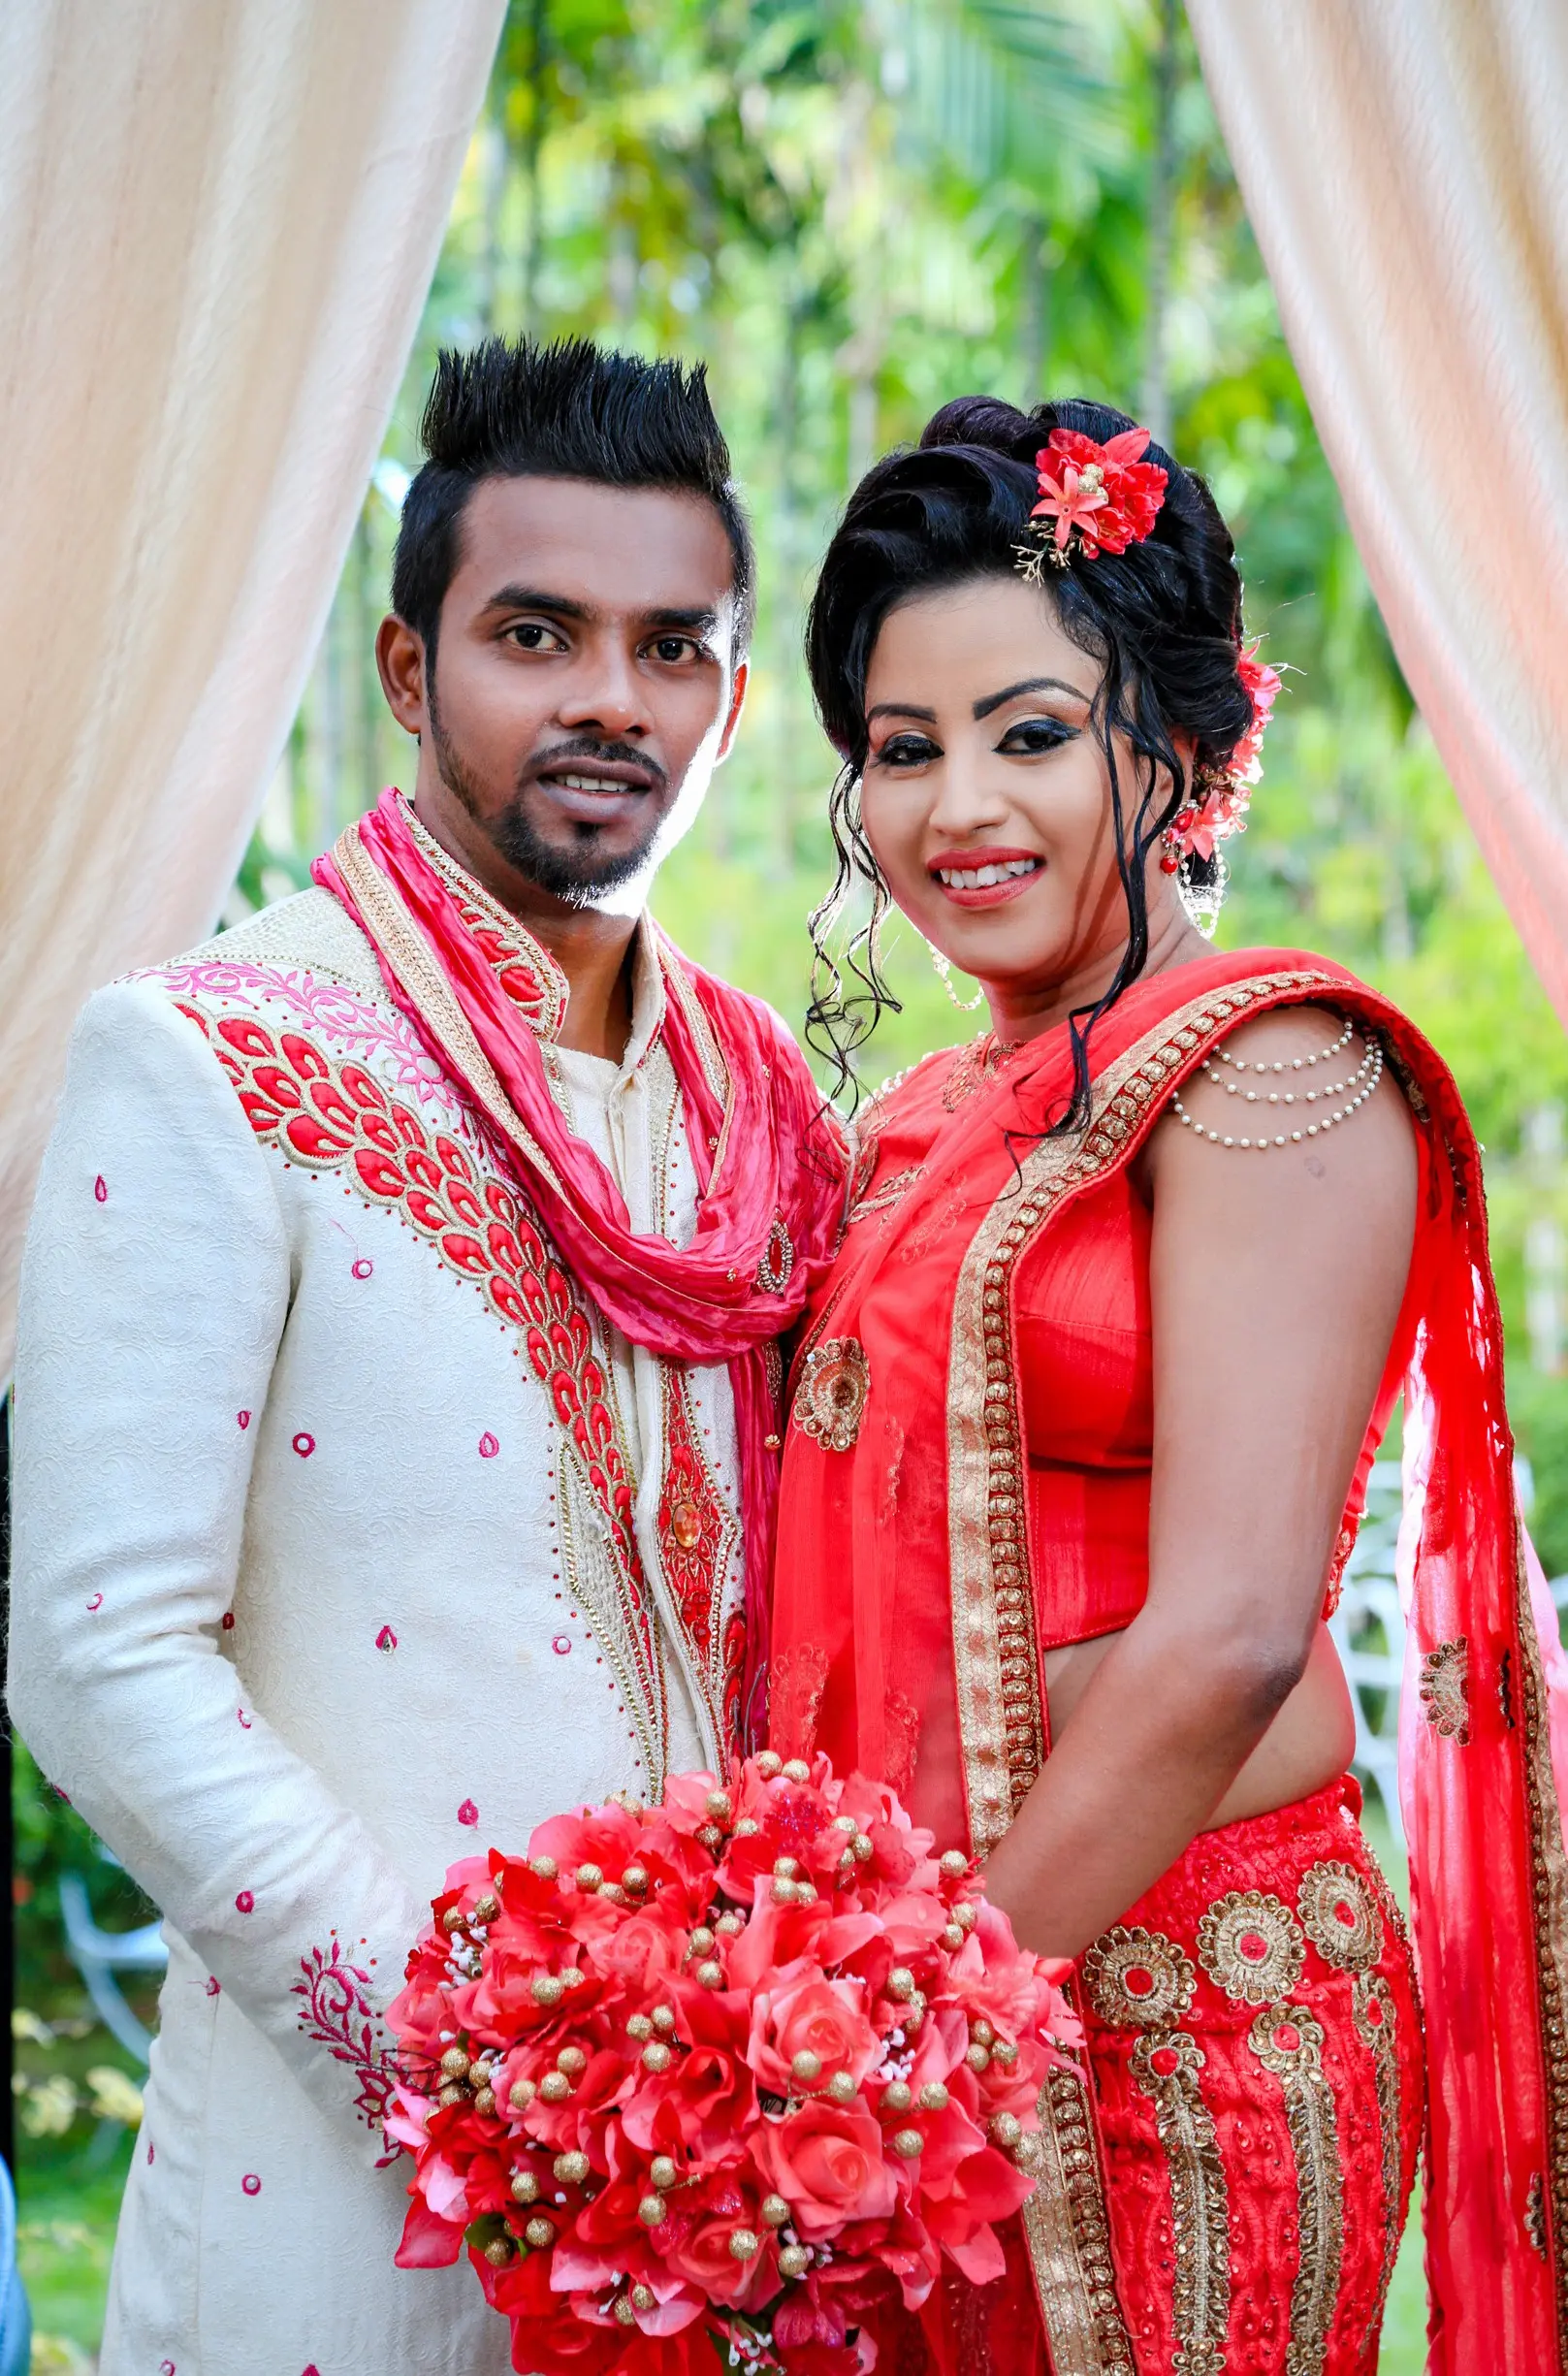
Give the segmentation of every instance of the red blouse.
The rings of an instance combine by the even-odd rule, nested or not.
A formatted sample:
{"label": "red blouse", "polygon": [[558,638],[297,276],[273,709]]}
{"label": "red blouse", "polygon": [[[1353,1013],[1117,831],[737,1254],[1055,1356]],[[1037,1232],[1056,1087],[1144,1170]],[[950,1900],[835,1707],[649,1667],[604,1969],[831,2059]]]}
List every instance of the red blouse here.
{"label": "red blouse", "polygon": [[[1039,1238],[1020,1266],[1015,1294],[1021,1410],[1027,1450],[1030,1550],[1040,1649],[1045,1652],[1127,1626],[1148,1596],[1153,1403],[1150,1271],[1152,1214],[1126,1170],[1079,1196]],[[1415,1316],[1408,1289],[1327,1579],[1328,1614],[1364,1503],[1367,1477],[1402,1384]]]}

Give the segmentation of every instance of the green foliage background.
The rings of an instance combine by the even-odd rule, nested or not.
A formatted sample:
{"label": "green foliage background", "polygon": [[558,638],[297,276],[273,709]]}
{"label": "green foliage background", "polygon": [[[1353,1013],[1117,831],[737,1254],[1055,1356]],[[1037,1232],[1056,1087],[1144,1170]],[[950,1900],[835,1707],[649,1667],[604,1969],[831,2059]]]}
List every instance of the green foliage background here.
{"label": "green foliage background", "polygon": [[[958,393],[1095,395],[1130,408],[1208,475],[1242,554],[1251,628],[1288,678],[1219,937],[1317,948],[1358,969],[1406,1007],[1452,1061],[1486,1144],[1517,1425],[1537,1475],[1536,1529],[1550,1573],[1568,1569],[1568,1388],[1527,1359],[1524,1243],[1533,1225],[1568,1223],[1561,1161],[1523,1152],[1533,1117],[1568,1099],[1568,1049],[1508,922],[1393,658],[1319,444],[1176,0],[514,0],[414,352],[290,745],[226,914],[231,917],[305,881],[310,856],[407,766],[407,750],[381,705],[371,656],[402,486],[418,460],[418,420],[436,347],[485,335],[585,333],[629,348],[704,358],[758,532],[762,596],[748,716],[699,825],[662,872],[655,905],[690,952],[802,1018],[810,961],[804,920],[832,874],[823,812],[833,763],[812,714],[798,649],[804,595],[838,507],[865,464]],[[90,1852],[21,1767],[24,1983],[45,2013],[71,2018],[49,1873]],[[872,1079],[974,1028],[951,1012],[917,943],[894,934],[890,972],[905,1004],[872,1044]],[[33,2149],[38,2183],[92,2188],[85,2114],[71,2135]],[[1419,2308],[1408,2256],[1392,2307],[1385,2369],[1419,2366]],[[95,2317],[98,2243],[76,2247],[81,2340]]]}

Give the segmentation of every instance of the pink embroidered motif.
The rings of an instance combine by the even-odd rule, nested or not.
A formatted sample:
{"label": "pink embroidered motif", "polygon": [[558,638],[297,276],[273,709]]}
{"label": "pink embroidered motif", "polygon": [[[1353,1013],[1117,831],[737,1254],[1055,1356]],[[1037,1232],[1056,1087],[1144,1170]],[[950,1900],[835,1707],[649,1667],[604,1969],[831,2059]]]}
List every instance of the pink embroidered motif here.
{"label": "pink embroidered motif", "polygon": [[149,2139],[146,2151],[146,2162],[149,2167],[153,2164],[155,2157],[154,2145]]}
{"label": "pink embroidered motif", "polygon": [[260,2176],[254,2173],[246,2173],[241,2180],[242,2190],[247,2197],[254,2197],[260,2193],[262,2182]]}
{"label": "pink embroidered motif", "polygon": [[496,1457],[500,1448],[497,1437],[488,1430],[480,1436],[478,1447],[480,1457],[487,1460]]}
{"label": "pink embroidered motif", "polygon": [[477,1826],[479,1819],[479,1812],[474,1802],[470,1799],[465,1799],[458,1810],[457,1819],[462,1824],[468,1827]]}
{"label": "pink embroidered motif", "polygon": [[98,1175],[95,1180],[94,1187],[95,1200],[101,1204],[107,1202],[108,1193],[106,1180],[102,1175]]}
{"label": "pink embroidered motif", "polygon": [[292,1447],[301,1458],[309,1458],[316,1447],[314,1436],[302,1430],[292,1438]]}
{"label": "pink embroidered motif", "polygon": [[569,1637],[563,1634],[558,1634],[553,1640],[552,1645],[553,1651],[559,1655],[569,1654],[572,1645]]}
{"label": "pink embroidered motif", "polygon": [[451,1095],[440,1068],[401,1014],[366,1002],[343,986],[309,975],[255,966],[216,963],[159,970],[152,976],[174,1000],[187,995],[272,1000],[353,1049],[366,1061],[379,1055],[388,1062],[395,1086],[425,1103]]}
{"label": "pink embroidered motif", "polygon": [[166,2359],[160,2364],[159,2376],[176,2376],[176,2363]]}
{"label": "pink embroidered motif", "polygon": [[211,2000],[221,1995],[221,1984],[214,1975],[208,1975],[206,1984],[205,1994]]}
{"label": "pink embroidered motif", "polygon": [[222,1618],[221,1623],[223,1631],[230,1631],[234,1629],[237,1621],[235,1612],[231,1610],[225,1612]]}
{"label": "pink embroidered motif", "polygon": [[237,1910],[243,1914],[249,1914],[254,1909],[255,1902],[253,1893],[247,1889],[242,1889],[237,1896],[235,1902]]}
{"label": "pink embroidered motif", "polygon": [[368,1258],[361,1257],[351,1265],[351,1274],[357,1281],[371,1277],[373,1270],[373,1263]]}
{"label": "pink embroidered motif", "polygon": [[375,1647],[385,1653],[392,1653],[398,1649],[398,1636],[391,1626],[384,1624],[375,1639]]}
{"label": "pink embroidered motif", "polygon": [[[338,1938],[333,1936],[330,1953],[316,1945],[301,1962],[302,1978],[295,1983],[292,1993],[304,2000],[298,2024],[314,2042],[322,2045],[358,2079],[355,2109],[370,2131],[384,2131],[386,2111],[397,2079],[390,2053],[382,2043],[379,2019],[365,1992],[369,1983],[369,1971],[346,1961]],[[398,2155],[390,2150],[379,2167],[388,2166]]]}
{"label": "pink embroidered motif", "polygon": [[237,1711],[238,1719],[242,1728],[251,1730],[251,1719],[247,1718],[241,1706]]}
{"label": "pink embroidered motif", "polygon": [[85,1605],[88,1613],[94,1613],[102,1607],[104,1597],[101,1591],[95,1593]]}
{"label": "pink embroidered motif", "polygon": [[249,1410],[241,1410],[237,1414],[238,1424],[241,1430],[247,1429],[251,1419],[251,1414]]}

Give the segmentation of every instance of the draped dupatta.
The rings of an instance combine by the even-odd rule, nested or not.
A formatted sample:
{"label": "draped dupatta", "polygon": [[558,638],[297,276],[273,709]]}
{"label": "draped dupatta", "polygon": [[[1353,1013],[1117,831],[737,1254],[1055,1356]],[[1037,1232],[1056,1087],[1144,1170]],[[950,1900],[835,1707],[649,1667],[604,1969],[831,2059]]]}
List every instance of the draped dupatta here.
{"label": "draped dupatta", "polygon": [[748,1662],[743,1713],[758,1705],[767,1651],[767,1596],[780,1442],[767,1365],[768,1347],[797,1320],[831,1253],[844,1208],[844,1145],[798,1049],[768,1008],[688,964],[661,935],[657,945],[666,994],[661,1033],[680,1087],[699,1193],[697,1230],[689,1246],[632,1231],[624,1200],[602,1162],[570,1129],[551,1095],[529,998],[503,983],[440,873],[425,853],[403,796],[390,787],[370,814],[349,825],[312,872],[369,937],[391,995],[491,1129],[553,1241],[586,1293],[629,1340],[671,1362],[729,1365],[734,1399],[746,1539]]}
{"label": "draped dupatta", "polygon": [[[1409,1626],[1400,1771],[1429,2068],[1427,2246],[1437,2376],[1568,2369],[1568,1866],[1562,1832],[1565,1661],[1517,1511],[1478,1147],[1449,1071],[1403,1015],[1337,967],[1295,951],[1251,951],[1209,958],[1137,985],[1094,1028],[1094,1115],[1083,1134],[1043,1138],[1072,1086],[1065,1029],[1001,1058],[986,1044],[924,1064],[874,1110],[845,1245],[798,1358],[780,1514],[771,1738],[787,1754],[811,1746],[894,1781],[939,1835],[992,1848],[1049,1754],[1049,1720],[1034,1594],[1013,1294],[1019,1264],[1072,1201],[1129,1163],[1200,1058],[1250,1015],[1292,1003],[1323,1003],[1381,1034],[1417,1123],[1422,1199],[1411,1272],[1416,1342],[1405,1382],[1406,1510],[1399,1562]],[[1024,2217],[1038,2302],[1056,2376],[1092,2376],[1136,2365],[1115,2296],[1087,2084],[1060,2076],[1041,2104],[1046,2171]]]}

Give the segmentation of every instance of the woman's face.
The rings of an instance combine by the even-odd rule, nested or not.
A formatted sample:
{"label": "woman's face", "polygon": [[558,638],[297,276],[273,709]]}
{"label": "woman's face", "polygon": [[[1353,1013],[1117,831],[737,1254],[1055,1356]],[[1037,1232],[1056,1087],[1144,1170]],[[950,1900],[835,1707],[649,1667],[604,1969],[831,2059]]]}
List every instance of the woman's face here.
{"label": "woman's face", "polygon": [[[865,831],[898,907],[955,966],[1012,998],[1044,993],[1116,959],[1128,937],[1127,907],[1118,873],[1106,760],[1091,713],[1102,665],[1066,636],[1042,592],[1017,577],[988,576],[910,599],[888,614],[873,651],[866,690],[869,748],[861,788]],[[1151,934],[1176,894],[1151,856],[1148,878]],[[1136,781],[1132,751],[1117,737],[1123,806],[1136,808]]]}

